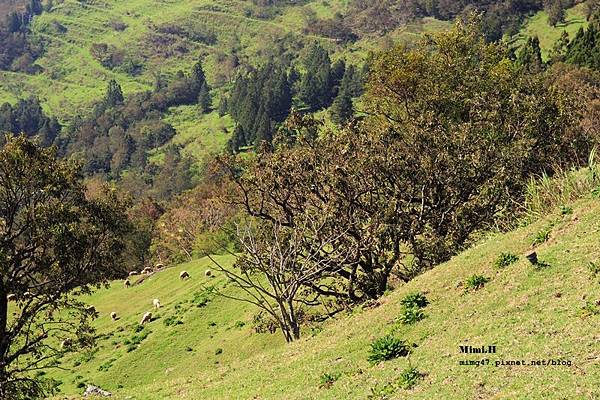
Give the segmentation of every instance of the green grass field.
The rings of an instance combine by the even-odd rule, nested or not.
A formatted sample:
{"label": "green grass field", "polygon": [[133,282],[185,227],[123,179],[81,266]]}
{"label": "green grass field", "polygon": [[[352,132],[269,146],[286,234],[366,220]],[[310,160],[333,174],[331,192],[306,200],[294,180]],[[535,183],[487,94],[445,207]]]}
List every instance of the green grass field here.
{"label": "green grass field", "polygon": [[552,49],[555,43],[561,36],[565,30],[572,39],[579,29],[588,25],[584,15],[583,4],[580,4],[566,11],[565,22],[553,27],[548,24],[548,15],[542,10],[529,19],[519,34],[511,39],[512,43],[517,46],[524,42],[529,37],[537,36],[540,41],[540,46],[542,50],[542,56],[547,59],[549,51]]}
{"label": "green grass field", "polygon": [[[102,313],[96,324],[100,333],[106,335],[100,342],[100,348],[89,361],[74,368],[74,362],[86,357],[81,355],[65,358],[62,367],[67,370],[53,372],[51,376],[64,381],[63,392],[68,395],[82,392],[77,383],[92,383],[114,392],[116,399],[342,399],[391,398],[404,399],[592,399],[600,396],[600,352],[598,332],[600,317],[600,277],[591,275],[588,264],[600,260],[600,200],[586,199],[574,204],[572,214],[557,211],[552,215],[508,234],[491,234],[471,249],[405,285],[401,285],[381,299],[381,305],[373,309],[358,309],[303,334],[303,339],[288,346],[278,335],[252,333],[251,319],[255,310],[244,304],[215,296],[203,309],[189,302],[208,285],[225,285],[223,277],[205,278],[203,272],[210,264],[205,260],[194,261],[156,274],[139,286],[126,290],[119,281],[88,299]],[[371,341],[390,333],[417,345],[411,356],[371,365],[367,360]],[[425,308],[425,319],[413,325],[402,325],[397,321],[401,311],[400,301],[407,293],[423,291],[431,303]],[[150,333],[135,350],[128,352],[124,341],[134,335],[132,329],[156,296],[164,303],[157,319],[146,326]],[[400,374],[409,364],[425,375],[412,390],[399,389],[396,384]],[[572,366],[495,366],[500,360],[569,360]],[[538,233],[552,226],[548,239],[535,248],[545,267],[534,267],[524,257]],[[496,345],[498,354],[484,355],[459,353],[459,345]],[[464,286],[467,279],[475,274],[490,278],[480,290],[466,292]],[[501,269],[494,265],[502,252],[519,256],[516,262]],[[489,359],[490,365],[474,366],[459,365],[459,361]],[[182,268],[191,271],[192,280],[180,283],[177,275]],[[175,314],[182,321],[181,325],[165,326],[164,321]],[[321,385],[324,373],[336,377],[330,385]],[[117,311],[123,318],[113,323],[107,314]]]}

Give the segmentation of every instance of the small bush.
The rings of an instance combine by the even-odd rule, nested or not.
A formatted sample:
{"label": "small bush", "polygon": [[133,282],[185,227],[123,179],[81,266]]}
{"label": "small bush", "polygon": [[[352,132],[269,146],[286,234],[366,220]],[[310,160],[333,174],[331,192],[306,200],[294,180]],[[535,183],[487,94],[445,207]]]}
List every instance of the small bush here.
{"label": "small bush", "polygon": [[590,272],[592,276],[592,280],[593,279],[600,277],[600,263],[592,262],[591,261],[588,265],[588,269]]}
{"label": "small bush", "polygon": [[563,205],[559,207],[559,208],[561,215],[569,215],[573,214],[573,208],[569,206],[568,206]]}
{"label": "small bush", "polygon": [[401,311],[399,319],[401,323],[406,324],[413,324],[422,320],[425,318],[425,314],[421,308],[413,306],[411,307],[404,306]]}
{"label": "small bush", "polygon": [[329,388],[340,378],[341,374],[342,373],[325,373],[320,376],[320,385],[318,386],[325,388]]}
{"label": "small bush", "polygon": [[368,361],[374,364],[384,361],[390,360],[395,358],[407,356],[410,352],[409,345],[404,341],[392,335],[389,335],[376,339],[371,345],[370,353],[368,357]]}
{"label": "small bush", "polygon": [[234,328],[239,329],[243,328],[245,326],[245,322],[241,321],[236,321],[234,325]]}
{"label": "small bush", "polygon": [[399,377],[398,382],[399,387],[405,390],[409,390],[416,386],[418,382],[424,376],[417,369],[413,367],[409,367],[402,372]]}
{"label": "small bush", "polygon": [[183,321],[179,320],[176,316],[170,316],[163,321],[163,324],[166,326],[170,326],[179,325],[183,324]]}
{"label": "small bush", "polygon": [[393,384],[389,383],[382,384],[378,384],[375,386],[370,388],[371,393],[368,397],[369,400],[387,400],[396,392],[396,388]]}
{"label": "small bush", "polygon": [[600,315],[600,305],[599,307],[600,300],[599,302],[587,301],[585,305],[582,308],[582,312],[583,316],[593,316]]}
{"label": "small bush", "polygon": [[511,253],[501,253],[496,260],[494,264],[495,268],[505,268],[518,261],[518,257],[515,255]]}
{"label": "small bush", "polygon": [[468,278],[465,283],[465,291],[478,290],[484,287],[484,285],[490,281],[490,278],[486,277],[482,275],[473,275]]}
{"label": "small bush", "polygon": [[276,321],[272,317],[261,311],[258,314],[254,315],[252,324],[253,328],[256,333],[270,333],[272,334],[276,332],[278,325]]}
{"label": "small bush", "polygon": [[407,295],[401,300],[401,304],[407,307],[412,307],[423,308],[425,307],[430,303],[426,297],[423,293],[419,292],[415,292]]}
{"label": "small bush", "polygon": [[550,239],[550,235],[553,228],[549,226],[542,229],[536,233],[532,241],[532,246],[534,246],[542,244],[546,242]]}

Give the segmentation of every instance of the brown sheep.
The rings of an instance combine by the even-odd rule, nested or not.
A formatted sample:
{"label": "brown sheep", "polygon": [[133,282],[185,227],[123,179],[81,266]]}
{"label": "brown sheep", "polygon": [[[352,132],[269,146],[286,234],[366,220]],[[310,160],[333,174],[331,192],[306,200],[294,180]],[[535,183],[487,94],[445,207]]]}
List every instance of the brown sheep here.
{"label": "brown sheep", "polygon": [[152,313],[150,312],[146,312],[143,316],[140,322],[140,325],[142,325],[151,321],[152,317]]}
{"label": "brown sheep", "polygon": [[179,275],[180,279],[185,279],[190,278],[190,276],[188,272],[186,271],[181,271]]}

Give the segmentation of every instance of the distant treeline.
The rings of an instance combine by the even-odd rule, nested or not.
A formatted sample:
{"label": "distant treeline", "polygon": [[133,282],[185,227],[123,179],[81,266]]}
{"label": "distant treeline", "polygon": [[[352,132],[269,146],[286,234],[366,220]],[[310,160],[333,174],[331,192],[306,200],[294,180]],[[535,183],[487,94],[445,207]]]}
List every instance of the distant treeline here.
{"label": "distant treeline", "polygon": [[564,19],[564,10],[574,4],[572,0],[526,0],[520,1],[500,0],[355,0],[350,3],[349,11],[345,15],[339,14],[330,19],[320,19],[314,18],[305,28],[306,32],[337,39],[342,42],[352,41],[362,36],[375,33],[380,34],[391,31],[406,23],[425,17],[432,17],[442,20],[451,20],[460,16],[465,16],[472,11],[482,12],[483,16],[483,32],[489,40],[498,40],[506,33],[513,34],[518,31],[524,17],[531,13],[544,9],[549,13],[551,26]]}
{"label": "distant treeline", "polygon": [[309,48],[303,64],[305,72],[300,75],[294,67],[288,68],[273,61],[238,77],[229,97],[224,99],[220,107],[221,113],[229,112],[237,123],[229,147],[235,152],[245,146],[256,145],[263,141],[270,143],[277,128],[288,116],[293,105],[307,112],[315,112],[329,107],[337,102],[339,107],[332,107],[333,119],[340,123],[346,122],[353,112],[351,99],[362,94],[365,70],[348,65],[342,60],[332,63],[327,51],[317,43]]}
{"label": "distant treeline", "polygon": [[26,6],[24,11],[13,11],[8,14],[4,21],[0,22],[0,70],[6,70],[30,73],[35,73],[39,71],[39,67],[37,67],[33,64],[35,60],[41,53],[43,48],[41,44],[30,41],[28,36],[29,30],[29,25],[33,17],[43,12],[43,6],[40,0],[31,0]]}

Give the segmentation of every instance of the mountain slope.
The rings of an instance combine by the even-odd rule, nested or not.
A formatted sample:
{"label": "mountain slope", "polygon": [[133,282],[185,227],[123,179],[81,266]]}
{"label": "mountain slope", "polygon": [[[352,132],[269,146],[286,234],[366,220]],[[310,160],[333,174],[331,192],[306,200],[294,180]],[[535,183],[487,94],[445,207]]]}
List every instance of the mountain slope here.
{"label": "mountain slope", "polygon": [[[75,388],[66,380],[81,374],[79,381],[95,383],[115,393],[118,399],[214,398],[307,399],[372,398],[451,399],[522,399],[595,398],[600,395],[600,338],[598,327],[600,320],[600,276],[593,277],[588,269],[589,262],[600,260],[600,223],[597,216],[600,211],[600,201],[589,199],[577,203],[572,214],[559,212],[535,223],[504,235],[491,235],[469,250],[385,296],[378,308],[361,310],[329,322],[311,333],[305,331],[303,340],[285,346],[277,335],[251,333],[250,320],[254,311],[239,303],[216,297],[207,307],[184,313],[183,324],[167,328],[162,322],[174,311],[175,304],[187,299],[208,279],[197,277],[208,264],[203,260],[156,274],[147,282],[133,289],[122,289],[119,283],[109,290],[99,292],[90,300],[102,313],[98,323],[101,333],[114,332],[116,326],[134,323],[150,305],[154,294],[166,303],[160,319],[149,324],[152,333],[133,352],[125,353],[121,345],[109,345],[120,333],[101,342],[102,348],[88,364],[84,363],[73,372],[55,374],[66,383],[63,390],[72,393]],[[417,345],[410,358],[400,358],[372,366],[367,361],[371,341],[390,333]],[[400,301],[407,293],[424,290],[431,303],[425,308],[426,318],[414,325],[402,325],[396,322],[401,310]],[[400,374],[410,364],[426,375],[413,390],[407,391],[394,386]],[[494,366],[497,360],[571,360],[572,366]],[[535,249],[546,267],[534,268],[524,257],[539,232],[551,229],[549,240]],[[497,355],[460,354],[459,345],[497,345]],[[491,279],[482,289],[465,293],[464,284],[472,274],[480,274]],[[503,251],[520,255],[517,262],[502,269],[494,267],[495,261]],[[193,271],[194,281],[179,283],[176,276],[183,267]],[[459,365],[460,360],[477,360],[490,359],[490,365],[476,366]],[[106,314],[114,309],[123,314],[123,321],[112,324]],[[329,386],[320,385],[323,374],[340,377]],[[118,358],[105,371],[97,370],[111,358]]]}

